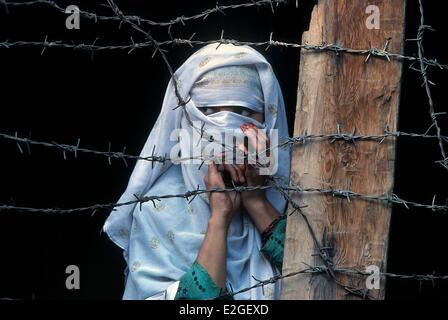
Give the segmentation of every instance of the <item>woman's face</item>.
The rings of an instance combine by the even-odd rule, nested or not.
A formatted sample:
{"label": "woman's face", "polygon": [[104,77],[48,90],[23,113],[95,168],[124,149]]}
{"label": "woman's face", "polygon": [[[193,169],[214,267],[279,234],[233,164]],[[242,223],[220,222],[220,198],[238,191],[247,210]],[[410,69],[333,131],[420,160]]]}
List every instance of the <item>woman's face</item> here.
{"label": "woman's face", "polygon": [[261,123],[264,123],[264,116],[263,112],[256,112],[248,108],[240,106],[215,106],[211,107],[202,107],[198,108],[202,113],[206,115],[210,115],[217,112],[224,111],[228,111],[232,112],[248,117],[250,117],[256,120]]}

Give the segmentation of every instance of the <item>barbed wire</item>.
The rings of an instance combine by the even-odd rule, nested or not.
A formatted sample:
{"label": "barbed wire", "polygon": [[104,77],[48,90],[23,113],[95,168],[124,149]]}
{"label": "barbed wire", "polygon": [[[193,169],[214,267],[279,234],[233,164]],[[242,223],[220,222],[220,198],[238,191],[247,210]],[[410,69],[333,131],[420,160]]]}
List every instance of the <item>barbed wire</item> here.
{"label": "barbed wire", "polygon": [[[270,40],[255,42],[224,38],[224,30],[219,39],[205,40],[193,40],[195,33],[188,38],[175,38],[157,42],[160,47],[185,45],[193,47],[216,43],[217,46],[224,44],[232,44],[237,46],[246,45],[256,47],[265,47],[265,51],[273,47],[277,47],[297,49],[319,52],[332,52],[338,55],[343,53],[367,56],[365,60],[367,63],[371,57],[385,58],[389,61],[393,59],[403,60],[422,63],[426,66],[438,68],[444,70],[448,70],[448,65],[439,63],[436,59],[429,59],[425,57],[418,57],[387,51],[388,39],[382,49],[374,48],[356,49],[345,47],[342,45],[333,43],[329,44],[324,43],[320,44],[304,44],[274,40],[272,32],[268,38]],[[0,42],[0,48],[10,49],[16,47],[25,47],[29,46],[42,47],[42,55],[46,48],[60,48],[94,52],[97,51],[104,51],[117,50],[122,51],[127,50],[128,54],[137,49],[142,49],[154,47],[153,41],[139,42],[135,42],[131,36],[129,44],[101,45],[96,44],[100,38],[96,38],[91,44],[83,43],[67,43],[59,40],[49,41],[47,35],[43,41],[12,41],[6,40]]]}
{"label": "barbed wire", "polygon": [[435,113],[434,102],[432,96],[430,85],[436,85],[430,81],[427,72],[427,65],[421,62],[424,57],[424,49],[423,45],[424,37],[424,32],[427,30],[435,30],[430,26],[425,24],[424,11],[422,0],[419,0],[420,20],[420,25],[418,29],[417,37],[415,40],[417,44],[418,50],[418,54],[420,61],[420,71],[428,100],[429,109],[432,125],[436,130],[439,142],[439,147],[441,152],[442,158],[438,163],[448,170],[448,157],[447,157],[444,145],[444,140],[442,137],[441,129],[438,122],[437,117],[441,115],[446,115],[446,112]]}
{"label": "barbed wire", "polygon": [[[23,207],[12,205],[0,205],[0,211],[11,210],[22,212],[61,213],[61,214],[88,211],[95,211],[101,209],[110,209],[127,205],[140,204],[140,210],[142,210],[142,204],[151,201],[156,208],[156,201],[161,201],[162,199],[177,198],[183,198],[191,202],[197,195],[214,192],[232,192],[230,191],[240,192],[271,189],[276,187],[267,184],[266,186],[237,186],[230,188],[223,188],[201,189],[199,187],[195,190],[187,191],[183,193],[176,194],[156,195],[146,196],[134,194],[135,200],[119,203],[96,204],[89,206],[69,209],[51,208],[35,208]],[[350,188],[350,180],[345,189],[333,188],[302,187],[294,185],[286,185],[277,187],[280,190],[298,193],[305,193],[328,194],[336,197],[345,199],[349,202],[353,199],[359,199],[369,201],[381,201],[390,204],[395,204],[402,205],[408,209],[412,207],[428,209],[435,211],[448,212],[448,205],[439,205],[435,204],[436,195],[434,195],[431,204],[425,204],[406,200],[393,193],[378,195],[370,195],[353,192]]]}
{"label": "barbed wire", "polygon": [[175,94],[178,100],[178,106],[184,106],[187,102],[183,98],[180,93],[178,87],[178,82],[175,76],[173,67],[171,65],[163,49],[161,49],[161,44],[151,35],[150,31],[145,31],[138,25],[128,18],[123,13],[113,0],[106,0],[110,8],[121,21],[131,26],[135,30],[141,34],[143,34],[148,41],[153,45],[154,51],[152,57],[157,53],[159,53],[167,68],[170,74],[174,88]]}
{"label": "barbed wire", "polygon": [[142,160],[154,162],[160,162],[164,163],[168,158],[154,155],[146,157],[142,157],[129,154],[126,153],[126,147],[123,147],[123,152],[117,152],[111,151],[111,141],[108,145],[109,147],[108,151],[102,151],[80,147],[80,138],[78,138],[76,145],[71,145],[54,142],[37,141],[30,138],[24,138],[18,137],[16,131],[15,136],[3,133],[0,133],[0,137],[9,140],[16,141],[16,144],[21,154],[24,154],[23,148],[21,147],[20,143],[26,144],[28,155],[31,155],[31,150],[30,145],[40,145],[40,146],[56,148],[62,150],[64,160],[68,159],[67,158],[67,152],[74,153],[74,157],[77,158],[78,153],[83,153],[99,155],[104,156],[108,158],[108,162],[111,166],[111,158],[117,158],[122,159],[127,167],[128,163],[127,163],[126,159]]}
{"label": "barbed wire", "polygon": [[[159,162],[164,163],[172,160],[166,155],[158,155],[154,154],[154,148],[152,155],[143,157],[135,155],[126,154],[126,145],[121,152],[111,151],[111,142],[109,141],[107,151],[103,151],[80,147],[81,138],[78,138],[76,145],[65,144],[52,141],[48,142],[31,139],[31,132],[28,138],[23,137],[19,137],[17,132],[13,135],[0,132],[0,137],[10,141],[15,142],[21,154],[25,154],[21,145],[22,144],[26,145],[28,154],[31,155],[31,149],[30,145],[36,145],[62,150],[64,160],[67,160],[67,153],[73,153],[75,158],[77,158],[78,153],[83,153],[97,155],[107,157],[109,165],[111,165],[111,158],[122,159],[126,167],[128,166],[126,159],[141,160],[152,162]],[[381,143],[387,138],[393,138],[404,137],[428,139],[439,139],[438,135],[430,135],[426,133],[412,133],[399,131],[391,132],[386,129],[384,134],[378,135],[361,135],[355,134],[355,131],[348,133],[341,132],[338,125],[338,132],[330,134],[306,134],[285,138],[276,145],[257,152],[260,155],[276,148],[281,148],[287,145],[301,144],[305,144],[310,141],[322,139],[327,140],[331,143],[338,141],[344,141],[354,143],[358,141],[376,141]],[[210,157],[195,156],[197,157],[181,157],[175,160],[182,161],[187,160],[202,159],[206,160]],[[448,141],[448,136],[440,136],[444,141]],[[243,158],[247,158],[251,156],[243,156]]]}
{"label": "barbed wire", "polygon": [[[278,274],[264,280],[260,280],[253,277],[257,284],[236,291],[224,292],[215,297],[206,300],[212,300],[225,298],[229,298],[250,290],[268,285],[269,284],[273,284],[282,279],[288,278],[300,275],[312,274],[328,274],[329,270],[324,264],[319,266],[310,266],[304,269],[288,273],[284,275]],[[347,275],[358,275],[367,277],[372,275],[380,277],[395,279],[423,281],[430,282],[435,286],[435,281],[441,281],[448,280],[448,275],[424,274],[401,274],[386,272],[370,273],[355,269],[334,267],[333,270],[335,273]],[[365,298],[372,298],[369,294],[369,289],[363,290],[358,289],[360,294]]]}
{"label": "barbed wire", "polygon": [[[126,15],[125,18],[139,25],[146,24],[147,26],[168,27],[168,33],[171,34],[171,27],[175,25],[180,25],[185,26],[187,22],[195,20],[206,20],[210,15],[217,14],[225,15],[225,12],[236,9],[244,8],[269,6],[274,14],[274,5],[278,7],[281,4],[285,4],[289,3],[289,0],[253,0],[253,1],[242,3],[226,5],[219,5],[218,3],[212,8],[207,9],[199,13],[189,16],[182,15],[167,21],[156,21],[133,15]],[[63,8],[54,1],[43,0],[25,1],[21,2],[0,0],[0,4],[3,4],[7,13],[9,7],[25,7],[40,5],[45,5],[54,8],[59,12],[65,14],[66,8]],[[99,21],[112,21],[122,23],[122,20],[116,16],[109,16],[101,15],[83,10],[79,9],[80,16],[92,20],[96,23]],[[296,2],[296,9],[298,4]]]}

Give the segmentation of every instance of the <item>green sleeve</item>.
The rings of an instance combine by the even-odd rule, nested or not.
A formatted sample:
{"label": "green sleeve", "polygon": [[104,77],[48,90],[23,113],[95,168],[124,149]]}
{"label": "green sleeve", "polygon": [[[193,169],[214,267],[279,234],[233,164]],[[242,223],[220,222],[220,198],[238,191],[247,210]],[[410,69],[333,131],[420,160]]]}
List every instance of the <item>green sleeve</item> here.
{"label": "green sleeve", "polygon": [[275,227],[273,231],[269,237],[266,241],[261,250],[261,251],[281,272],[282,270],[284,251],[285,234],[286,228],[286,219],[281,219]]}
{"label": "green sleeve", "polygon": [[210,276],[206,270],[196,261],[195,261],[188,271],[178,280],[180,280],[178,289],[176,293],[175,300],[204,300],[213,299],[218,297],[222,294],[228,293],[224,288],[218,287],[214,281]]}

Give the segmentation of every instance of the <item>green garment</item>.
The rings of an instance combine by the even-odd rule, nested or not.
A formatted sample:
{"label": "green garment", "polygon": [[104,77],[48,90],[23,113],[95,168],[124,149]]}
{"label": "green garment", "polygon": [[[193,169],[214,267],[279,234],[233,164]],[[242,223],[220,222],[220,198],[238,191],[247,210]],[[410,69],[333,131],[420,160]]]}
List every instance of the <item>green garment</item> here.
{"label": "green garment", "polygon": [[261,250],[262,253],[277,267],[280,272],[282,272],[282,268],[284,251],[284,247],[286,226],[286,219],[281,219],[275,227],[273,231],[269,237],[266,241]]}
{"label": "green garment", "polygon": [[[206,270],[198,263],[200,262],[195,261],[188,271],[181,277],[178,289],[174,300],[203,300],[214,299],[218,297],[223,294],[227,293],[224,288],[218,287],[214,281],[210,276]],[[220,299],[224,299],[222,296]]]}
{"label": "green garment", "polygon": [[[225,288],[219,288],[205,269],[196,261],[195,261],[188,271],[181,277],[175,300],[179,300],[183,299],[188,300],[202,300],[213,299],[228,292]],[[273,230],[273,231],[262,247],[261,251],[281,272],[282,268],[284,249],[284,244],[286,225],[286,219],[281,219]],[[222,297],[219,299],[229,299],[229,297]]]}

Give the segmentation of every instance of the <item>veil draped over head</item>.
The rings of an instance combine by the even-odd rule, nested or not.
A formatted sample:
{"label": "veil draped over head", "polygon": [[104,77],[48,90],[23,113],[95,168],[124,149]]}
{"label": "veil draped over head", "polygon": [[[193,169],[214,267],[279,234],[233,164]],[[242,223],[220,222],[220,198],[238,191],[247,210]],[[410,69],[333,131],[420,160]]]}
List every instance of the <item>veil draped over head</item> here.
{"label": "veil draped over head", "polygon": [[[289,136],[284,103],[279,84],[270,65],[262,55],[250,47],[215,43],[203,47],[185,61],[175,73],[179,93],[186,104],[177,108],[179,104],[172,79],[168,84],[160,114],[140,154],[141,158],[153,155],[170,156],[177,147],[182,157],[196,140],[172,139],[172,132],[181,128],[193,136],[195,128],[191,125],[197,123],[198,129],[231,128],[238,129],[241,123],[252,123],[270,135],[270,129],[277,129],[279,142]],[[194,263],[204,237],[211,212],[208,202],[208,194],[204,193],[193,198],[171,197],[158,200],[116,207],[106,221],[103,228],[113,242],[123,249],[127,266],[124,299],[173,299],[180,278]],[[254,278],[261,280],[268,279],[279,272],[261,252],[261,236],[249,216],[240,212],[235,212],[229,229],[227,243],[227,288],[234,292],[258,283]],[[203,179],[208,169],[207,164],[195,163],[153,162],[138,159],[125,191],[117,202],[121,203],[136,200],[134,194],[142,196],[157,196],[181,194],[198,189],[206,189]],[[207,116],[197,108],[214,104],[209,101],[219,101],[219,105],[237,105],[264,112],[264,123],[260,123],[252,118],[228,111],[218,112]],[[279,299],[281,282],[273,283],[234,295],[234,299]],[[290,168],[290,148],[277,148],[275,159],[278,165],[274,175],[289,182]],[[286,211],[286,201],[277,190],[270,188],[266,192],[267,199],[281,215]],[[237,77],[231,67],[241,66],[244,74]],[[234,80],[244,78],[244,86]],[[222,90],[213,90],[213,86]]]}

